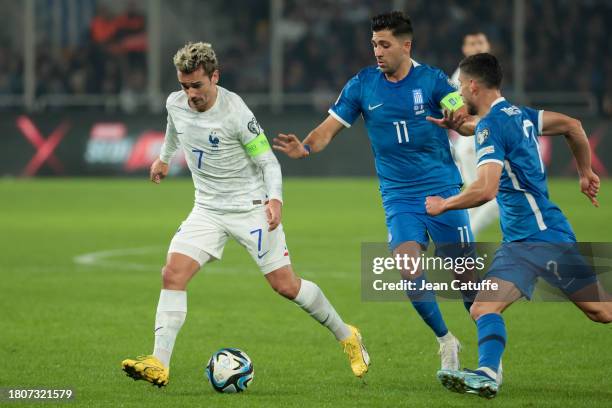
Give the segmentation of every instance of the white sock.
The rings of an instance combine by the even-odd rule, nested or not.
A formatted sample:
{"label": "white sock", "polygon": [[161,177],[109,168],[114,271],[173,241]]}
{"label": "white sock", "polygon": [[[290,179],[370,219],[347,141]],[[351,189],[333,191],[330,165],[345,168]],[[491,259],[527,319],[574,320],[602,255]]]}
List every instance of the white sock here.
{"label": "white sock", "polygon": [[319,287],[314,283],[301,278],[301,286],[297,296],[293,301],[320,323],[328,328],[335,336],[337,340],[344,340],[351,336],[351,332],[347,325],[342,320],[336,311],[325,296]]}
{"label": "white sock", "polygon": [[153,355],[159,359],[168,369],[176,337],[185,320],[187,312],[187,296],[186,291],[172,290],[162,289],[160,295],[156,316],[155,325],[155,341]]}
{"label": "white sock", "polygon": [[469,210],[470,222],[473,235],[475,236],[485,228],[493,222],[499,218],[499,212],[498,205],[496,200],[492,200],[479,207],[473,208]]}

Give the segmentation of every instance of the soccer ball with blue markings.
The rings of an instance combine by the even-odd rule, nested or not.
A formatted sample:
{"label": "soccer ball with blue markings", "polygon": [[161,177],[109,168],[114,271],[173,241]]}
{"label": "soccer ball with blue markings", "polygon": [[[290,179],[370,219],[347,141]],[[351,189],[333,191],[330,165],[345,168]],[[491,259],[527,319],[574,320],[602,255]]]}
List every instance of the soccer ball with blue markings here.
{"label": "soccer ball with blue markings", "polygon": [[235,393],[244,391],[253,380],[254,374],[253,364],[247,354],[242,350],[235,348],[223,348],[214,353],[208,362],[205,372],[207,379],[215,391],[222,393]]}

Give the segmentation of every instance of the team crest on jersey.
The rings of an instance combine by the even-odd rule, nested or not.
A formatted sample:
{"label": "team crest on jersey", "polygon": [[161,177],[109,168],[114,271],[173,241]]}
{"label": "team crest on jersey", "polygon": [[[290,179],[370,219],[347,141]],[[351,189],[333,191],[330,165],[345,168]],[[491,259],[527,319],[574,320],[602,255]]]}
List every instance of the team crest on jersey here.
{"label": "team crest on jersey", "polygon": [[219,143],[220,141],[215,131],[212,131],[210,135],[209,136],[209,141],[212,147],[213,148],[217,148],[219,147]]}
{"label": "team crest on jersey", "polygon": [[490,131],[486,128],[482,130],[478,132],[477,132],[476,136],[478,144],[481,144],[488,138]]}
{"label": "team crest on jersey", "polygon": [[262,131],[261,127],[257,121],[255,117],[254,116],[248,124],[247,127],[250,132],[256,135],[258,135],[262,133]]}
{"label": "team crest on jersey", "polygon": [[417,115],[425,113],[424,106],[424,101],[422,89],[414,89],[412,90],[413,96],[413,100],[415,115]]}
{"label": "team crest on jersey", "polygon": [[423,94],[422,89],[413,89],[412,94],[413,92],[413,99],[414,105],[420,105],[424,104]]}

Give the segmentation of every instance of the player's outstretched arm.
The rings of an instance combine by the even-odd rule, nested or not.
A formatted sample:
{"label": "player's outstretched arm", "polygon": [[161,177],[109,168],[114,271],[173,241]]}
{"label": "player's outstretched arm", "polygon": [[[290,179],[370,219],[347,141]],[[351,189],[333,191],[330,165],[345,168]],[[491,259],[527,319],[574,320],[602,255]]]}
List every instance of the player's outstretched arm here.
{"label": "player's outstretched arm", "polygon": [[544,111],[542,117],[542,135],[564,135],[575,159],[580,179],[580,188],[582,193],[586,195],[595,207],[599,207],[597,196],[599,192],[600,184],[599,178],[593,171],[591,165],[591,157],[590,148],[587,136],[579,120],[560,113],[548,111]]}
{"label": "player's outstretched arm", "polygon": [[310,132],[306,138],[302,142],[293,134],[279,134],[273,141],[273,148],[284,153],[291,158],[296,159],[304,158],[308,156],[312,153],[318,152],[324,149],[330,142],[345,126],[332,116],[330,114],[319,126]]}
{"label": "player's outstretched arm", "polygon": [[463,136],[469,136],[474,135],[475,129],[480,117],[467,114],[467,108],[463,107],[455,112],[444,109],[443,113],[443,117],[439,119],[429,116],[426,117],[427,120],[444,129],[451,129]]}
{"label": "player's outstretched arm", "polygon": [[487,163],[478,167],[478,171],[477,180],[472,183],[460,194],[445,199],[438,196],[431,196],[426,198],[426,210],[429,215],[437,215],[450,210],[471,208],[479,206],[495,198],[497,194],[502,171],[502,167],[497,163]]}

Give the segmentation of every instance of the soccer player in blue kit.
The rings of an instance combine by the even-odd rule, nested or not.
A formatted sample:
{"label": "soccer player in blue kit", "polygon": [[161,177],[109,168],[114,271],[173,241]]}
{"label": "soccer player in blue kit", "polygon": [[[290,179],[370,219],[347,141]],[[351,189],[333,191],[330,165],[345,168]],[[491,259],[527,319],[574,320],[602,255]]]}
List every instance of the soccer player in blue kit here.
{"label": "soccer player in blue kit", "polygon": [[480,291],[470,311],[478,329],[479,366],[477,370],[439,370],[438,379],[451,391],[476,394],[492,399],[499,390],[497,371],[506,343],[506,328],[501,313],[514,302],[524,296],[530,299],[538,276],[558,288],[593,321],[603,323],[612,322],[612,299],[599,283],[594,273],[578,252],[576,238],[568,221],[559,208],[549,199],[545,170],[539,151],[537,135],[564,135],[576,161],[581,190],[597,208],[600,180],[592,169],[588,139],[579,121],[563,114],[512,105],[501,96],[500,87],[503,72],[497,60],[492,54],[482,53],[464,59],[460,65],[460,90],[469,114],[481,117],[475,128],[478,169],[477,179],[460,194],[445,198],[437,196],[428,197],[426,202],[427,212],[433,216],[456,210],[479,206],[497,197],[499,205],[503,242],[497,252],[485,278],[498,287]]}
{"label": "soccer player in blue kit", "polygon": [[[456,89],[441,70],[415,61],[411,57],[413,31],[410,19],[403,13],[398,11],[374,16],[371,21],[373,50],[378,65],[365,68],[348,81],[337,100],[329,110],[329,116],[302,141],[292,134],[280,134],[274,140],[274,148],[295,159],[307,157],[324,149],[342,129],[350,127],[359,115],[363,116],[373,151],[388,228],[389,248],[394,255],[419,257],[431,238],[436,244],[436,253],[440,256],[468,256],[472,235],[467,210],[451,211],[440,217],[428,216],[425,209],[425,197],[432,195],[447,197],[457,194],[462,184],[461,176],[452,158],[447,133],[426,118],[442,118],[442,110],[454,112],[456,120],[466,113],[463,103]],[[432,290],[420,289],[426,278],[421,270],[402,270],[402,278],[412,280],[418,290],[408,290],[407,294],[418,313],[435,334],[440,343],[441,369],[458,369],[460,343],[447,328]],[[463,299],[468,310],[476,291],[466,292]],[[470,273],[456,277],[463,281],[470,280]]]}

